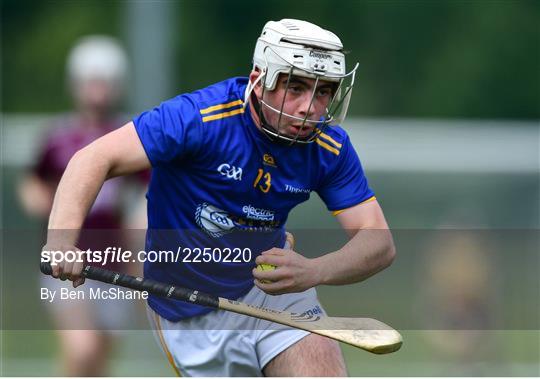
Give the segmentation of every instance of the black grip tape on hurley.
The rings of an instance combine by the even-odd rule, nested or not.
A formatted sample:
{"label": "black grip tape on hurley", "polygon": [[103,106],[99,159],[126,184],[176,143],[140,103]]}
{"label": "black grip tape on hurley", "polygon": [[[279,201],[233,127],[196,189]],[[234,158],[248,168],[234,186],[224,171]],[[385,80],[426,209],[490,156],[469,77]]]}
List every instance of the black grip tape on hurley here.
{"label": "black grip tape on hurley", "polygon": [[[81,275],[89,279],[120,286],[139,291],[146,291],[150,294],[161,297],[174,299],[184,301],[203,306],[218,308],[219,300],[217,296],[210,295],[202,292],[159,282],[150,279],[146,279],[112,271],[97,267],[86,265]],[[46,262],[41,262],[40,269],[43,274],[48,275],[52,275],[52,268],[50,263]]]}

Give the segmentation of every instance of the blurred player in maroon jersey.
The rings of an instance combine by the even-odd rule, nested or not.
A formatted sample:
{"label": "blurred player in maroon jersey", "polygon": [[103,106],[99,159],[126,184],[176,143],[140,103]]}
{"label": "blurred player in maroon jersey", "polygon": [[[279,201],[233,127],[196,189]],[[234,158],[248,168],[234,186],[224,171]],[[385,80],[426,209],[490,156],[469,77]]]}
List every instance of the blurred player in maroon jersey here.
{"label": "blurred player in maroon jersey", "polygon": [[[21,182],[19,194],[23,207],[31,215],[45,220],[50,213],[56,188],[65,169],[73,154],[96,139],[124,124],[127,118],[116,112],[125,88],[128,69],[128,60],[122,47],[113,38],[102,36],[89,36],[80,40],[72,49],[67,60],[67,81],[76,106],[75,112],[59,117],[51,126],[32,169]],[[112,331],[124,327],[132,305],[126,301],[89,300],[87,295],[85,300],[66,300],[56,299],[49,308],[57,328],[60,341],[63,375],[72,376],[105,376],[107,359],[114,339]],[[142,195],[147,174],[133,178],[125,177],[113,179],[106,182],[84,224],[79,243],[80,248],[103,251],[108,246],[116,247],[123,246],[121,228],[145,228],[144,219],[145,204]],[[69,288],[72,284],[42,277],[42,286],[59,291],[61,287]],[[129,205],[136,213],[126,217],[126,184],[135,191],[130,191],[136,201]],[[112,261],[103,267],[123,271],[134,271]],[[92,287],[109,288],[94,281],[83,289],[87,294]]]}

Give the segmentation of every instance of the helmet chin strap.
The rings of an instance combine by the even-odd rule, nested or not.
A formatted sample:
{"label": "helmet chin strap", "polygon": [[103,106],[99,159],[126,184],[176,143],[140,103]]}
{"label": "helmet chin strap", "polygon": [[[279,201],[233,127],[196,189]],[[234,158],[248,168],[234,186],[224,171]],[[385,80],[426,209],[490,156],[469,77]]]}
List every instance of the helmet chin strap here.
{"label": "helmet chin strap", "polygon": [[[252,105],[255,112],[258,116],[261,129],[265,134],[268,137],[274,142],[277,138],[277,133],[271,125],[267,121],[262,111],[261,105],[255,93],[253,91],[250,95],[250,102]],[[272,134],[268,133],[272,131]]]}

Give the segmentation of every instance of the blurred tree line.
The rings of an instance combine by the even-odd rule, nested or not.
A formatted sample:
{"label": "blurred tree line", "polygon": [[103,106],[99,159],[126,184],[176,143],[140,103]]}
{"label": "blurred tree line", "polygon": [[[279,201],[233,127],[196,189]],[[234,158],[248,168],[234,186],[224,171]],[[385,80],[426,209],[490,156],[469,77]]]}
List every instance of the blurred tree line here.
{"label": "blurred tree line", "polygon": [[[350,112],[356,116],[381,117],[489,118],[538,119],[540,112],[540,0],[452,0],[430,1],[278,0],[261,2],[241,1],[183,0],[173,3],[177,28],[171,48],[174,52],[177,71],[171,79],[175,92],[169,95],[193,90],[231,76],[247,75],[251,67],[251,57],[257,36],[266,21],[288,17],[309,20],[333,31],[340,36],[349,54],[349,65],[359,60],[360,66]],[[70,103],[65,87],[64,67],[66,55],[72,43],[80,36],[93,33],[113,34],[125,41],[127,1],[75,0],[1,0],[2,62],[2,112],[51,112],[69,109]],[[145,20],[136,20],[143,28]]]}

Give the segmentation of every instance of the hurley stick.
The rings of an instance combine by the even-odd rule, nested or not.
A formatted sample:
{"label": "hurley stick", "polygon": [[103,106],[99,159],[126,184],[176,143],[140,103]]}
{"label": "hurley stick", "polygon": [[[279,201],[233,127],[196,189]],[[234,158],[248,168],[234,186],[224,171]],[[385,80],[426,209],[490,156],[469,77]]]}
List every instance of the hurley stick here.
{"label": "hurley stick", "polygon": [[[146,291],[152,295],[184,301],[199,305],[221,309],[245,315],[262,319],[318,334],[365,350],[377,354],[387,354],[398,350],[402,344],[402,337],[397,331],[382,322],[369,318],[346,318],[290,313],[255,306],[207,294],[199,291],[162,283],[150,279],[146,279],[87,265],[84,269],[82,274],[87,278],[140,291]],[[42,262],[40,267],[42,274],[52,275],[52,269],[50,263]]]}

